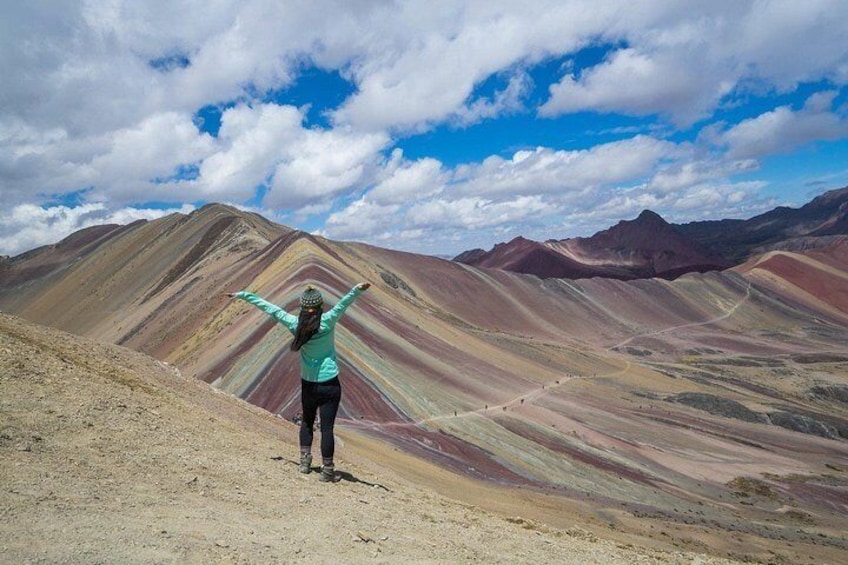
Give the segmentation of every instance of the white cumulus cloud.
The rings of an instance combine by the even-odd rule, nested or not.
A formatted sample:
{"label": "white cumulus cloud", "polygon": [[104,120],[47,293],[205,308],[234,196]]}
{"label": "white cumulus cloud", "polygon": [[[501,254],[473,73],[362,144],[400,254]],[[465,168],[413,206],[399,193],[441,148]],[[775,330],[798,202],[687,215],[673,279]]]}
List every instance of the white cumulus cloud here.
{"label": "white cumulus cloud", "polygon": [[[306,3],[256,0],[86,1],[73,3],[5,2],[0,10],[0,196],[6,206],[0,229],[8,238],[21,229],[21,241],[41,241],[10,215],[10,210],[54,210],[36,225],[82,225],[93,212],[83,206],[62,211],[51,204],[76,193],[102,217],[151,202],[229,201],[275,211],[277,216],[325,224],[326,232],[384,241],[408,241],[416,235],[445,243],[460,232],[431,230],[424,219],[488,235],[537,228],[542,217],[554,221],[554,213],[591,216],[590,206],[617,206],[622,213],[640,206],[689,211],[699,202],[709,210],[741,211],[740,194],[753,199],[761,183],[741,184],[734,176],[757,171],[768,157],[817,142],[846,138],[845,88],[848,81],[847,2],[831,0],[796,2],[742,2],[727,0],[634,3],[624,0],[541,0],[534,2],[409,1],[398,3],[321,0]],[[414,160],[398,152],[404,140],[422,133],[439,140],[507,116],[541,124],[547,135],[509,138],[501,148],[483,149],[467,158],[418,138]],[[750,98],[796,94],[797,86],[819,91],[801,108],[783,102],[735,123],[715,123]],[[298,82],[312,71],[344,84],[337,98],[296,99]],[[215,136],[201,131],[192,119],[207,105],[221,109],[221,127]],[[584,111],[608,117],[641,116],[641,120],[598,123],[597,142],[582,128]]]}
{"label": "white cumulus cloud", "polygon": [[392,152],[391,158],[379,174],[376,186],[368,192],[368,200],[380,203],[402,203],[429,196],[442,190],[448,179],[448,175],[439,161],[431,158],[426,158],[411,162],[403,159],[401,150],[397,149]]}
{"label": "white cumulus cloud", "polygon": [[458,190],[465,194],[529,194],[552,193],[563,195],[570,192],[578,195],[585,189],[617,183],[625,183],[650,173],[663,160],[671,158],[680,151],[676,144],[642,135],[628,139],[604,144],[584,150],[556,150],[544,147],[516,152],[510,160],[493,155],[480,163],[460,167],[457,171]]}
{"label": "white cumulus cloud", "polygon": [[833,140],[848,136],[848,117],[831,112],[831,104],[836,92],[822,92],[811,96],[801,110],[793,111],[789,106],[782,106],[753,118],[742,121],[729,129],[721,135],[720,139],[728,148],[728,157],[738,159],[762,157],[789,151],[813,141]]}

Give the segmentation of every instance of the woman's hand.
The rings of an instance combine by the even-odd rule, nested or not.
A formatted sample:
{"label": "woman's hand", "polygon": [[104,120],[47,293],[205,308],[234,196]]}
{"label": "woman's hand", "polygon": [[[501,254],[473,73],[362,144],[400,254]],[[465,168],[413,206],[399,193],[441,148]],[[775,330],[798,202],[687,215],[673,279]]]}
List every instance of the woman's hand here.
{"label": "woman's hand", "polygon": [[371,284],[367,282],[364,282],[359,284],[358,283],[357,288],[361,291],[365,291],[369,289],[371,285]]}

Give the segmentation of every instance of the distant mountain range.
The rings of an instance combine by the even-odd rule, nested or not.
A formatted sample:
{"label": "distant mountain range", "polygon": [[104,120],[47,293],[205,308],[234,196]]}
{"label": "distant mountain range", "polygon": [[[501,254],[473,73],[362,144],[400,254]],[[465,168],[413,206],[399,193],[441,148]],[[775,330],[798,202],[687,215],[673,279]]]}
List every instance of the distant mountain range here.
{"label": "distant mountain range", "polygon": [[518,237],[506,243],[499,243],[490,250],[474,249],[459,254],[454,261],[478,267],[493,268],[534,275],[544,278],[566,278],[573,279],[601,277],[625,280],[656,277],[673,279],[685,273],[721,270],[743,262],[755,254],[777,249],[801,251],[831,244],[835,237],[848,236],[848,187],[824,193],[799,209],[781,207],[747,220],[702,221],[685,224],[670,224],[653,211],[645,210],[634,220],[620,222],[615,226],[587,238],[576,238],[539,242]]}

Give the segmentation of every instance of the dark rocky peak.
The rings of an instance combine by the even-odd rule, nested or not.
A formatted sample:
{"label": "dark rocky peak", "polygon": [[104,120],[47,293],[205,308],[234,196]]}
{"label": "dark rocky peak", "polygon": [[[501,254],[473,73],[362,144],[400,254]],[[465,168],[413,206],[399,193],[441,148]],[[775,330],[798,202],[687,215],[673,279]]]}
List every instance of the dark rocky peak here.
{"label": "dark rocky peak", "polygon": [[640,214],[634,221],[640,223],[662,225],[669,225],[660,215],[650,210],[644,209]]}
{"label": "dark rocky peak", "polygon": [[475,261],[480,259],[487,253],[484,249],[480,248],[475,248],[463,252],[453,258],[452,260],[461,263],[471,264]]}
{"label": "dark rocky peak", "polygon": [[598,232],[586,241],[608,248],[624,247],[650,249],[667,245],[669,236],[675,239],[684,239],[681,235],[667,222],[659,215],[649,210],[644,210],[635,220],[624,220],[609,229]]}
{"label": "dark rocky peak", "polygon": [[803,209],[809,209],[832,208],[835,210],[848,208],[848,187],[842,187],[844,188],[828,191],[818,196],[801,208]]}
{"label": "dark rocky peak", "polygon": [[495,244],[492,251],[502,248],[507,247],[512,247],[517,245],[521,245],[531,243],[531,241],[519,235],[508,242],[503,242]]}

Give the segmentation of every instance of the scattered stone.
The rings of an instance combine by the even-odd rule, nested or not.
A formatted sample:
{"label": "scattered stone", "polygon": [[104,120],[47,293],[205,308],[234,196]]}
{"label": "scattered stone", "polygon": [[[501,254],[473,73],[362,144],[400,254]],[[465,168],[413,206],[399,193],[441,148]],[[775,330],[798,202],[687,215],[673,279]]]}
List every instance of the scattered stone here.
{"label": "scattered stone", "polygon": [[669,397],[667,401],[683,404],[709,413],[715,415],[750,422],[758,422],[763,423],[767,422],[766,416],[757,412],[751,410],[739,402],[706,393],[694,392],[685,392]]}
{"label": "scattered stone", "polygon": [[739,476],[727,483],[727,486],[733,489],[736,496],[746,497],[754,495],[769,499],[776,499],[777,495],[767,483],[756,478]]}
{"label": "scattered stone", "polygon": [[832,401],[844,404],[848,404],[848,386],[842,385],[817,385],[810,388],[808,392],[808,395],[813,398]]}
{"label": "scattered stone", "polygon": [[380,273],[381,279],[392,288],[403,292],[413,297],[417,296],[416,292],[402,279],[393,273],[384,271]]}
{"label": "scattered stone", "polygon": [[775,412],[769,414],[768,417],[772,424],[794,431],[810,435],[831,439],[838,439],[841,437],[840,430],[833,426],[809,416],[805,415],[787,412]]}
{"label": "scattered stone", "polygon": [[792,356],[791,359],[795,362],[801,364],[834,363],[843,363],[848,361],[848,357],[843,355],[827,353],[812,353],[808,354],[797,354]]}

